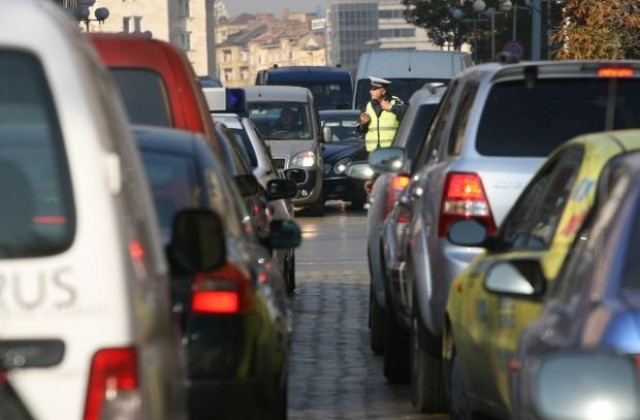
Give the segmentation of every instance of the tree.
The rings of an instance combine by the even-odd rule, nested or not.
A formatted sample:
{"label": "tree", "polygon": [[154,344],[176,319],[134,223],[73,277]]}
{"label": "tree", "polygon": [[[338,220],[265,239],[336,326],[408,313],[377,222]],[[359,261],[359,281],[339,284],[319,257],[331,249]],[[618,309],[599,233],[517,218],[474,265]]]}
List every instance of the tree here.
{"label": "tree", "polygon": [[468,42],[472,39],[473,35],[468,25],[461,25],[461,22],[455,19],[452,14],[453,7],[457,7],[461,9],[465,12],[471,12],[470,4],[462,6],[457,2],[450,0],[402,0],[402,4],[406,6],[405,17],[408,22],[425,29],[429,37],[434,43],[442,48],[446,45],[452,45],[455,49],[459,49],[462,43]]}
{"label": "tree", "polygon": [[563,47],[556,51],[555,58],[560,59],[605,59],[640,58],[640,2],[636,0],[568,0],[563,10],[563,24],[558,27],[553,39]]}

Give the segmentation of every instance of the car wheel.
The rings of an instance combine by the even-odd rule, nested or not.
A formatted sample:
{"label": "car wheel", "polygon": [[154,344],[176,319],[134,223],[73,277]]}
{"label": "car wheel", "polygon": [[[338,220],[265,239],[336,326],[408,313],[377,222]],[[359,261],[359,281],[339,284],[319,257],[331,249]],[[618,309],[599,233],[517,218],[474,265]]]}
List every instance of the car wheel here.
{"label": "car wheel", "polygon": [[287,290],[289,294],[293,293],[296,287],[296,280],[295,253],[293,253],[291,258],[288,260],[287,269]]}
{"label": "car wheel", "polygon": [[317,200],[308,207],[307,210],[308,215],[312,217],[323,217],[324,215],[325,209],[324,194],[322,191],[321,193]]}
{"label": "car wheel", "polygon": [[270,417],[274,420],[286,420],[288,416],[288,375],[285,368],[285,372],[282,373],[283,377],[273,386],[275,387],[273,400],[272,413]]}
{"label": "car wheel", "polygon": [[384,335],[383,331],[385,313],[384,315],[384,309],[378,303],[374,295],[373,285],[370,285],[369,313],[370,319],[370,346],[373,353],[379,355],[383,353],[384,345]]}
{"label": "car wheel", "polygon": [[469,401],[465,384],[461,369],[459,357],[454,352],[451,363],[450,378],[451,389],[450,410],[450,415],[453,420],[471,420],[474,418]]}
{"label": "car wheel", "polygon": [[366,200],[355,200],[351,202],[351,204],[350,209],[353,210],[358,211],[363,210],[366,203]]}
{"label": "car wheel", "polygon": [[425,349],[422,343],[430,343],[433,349],[440,349],[439,340],[426,330],[422,325],[415,310],[418,304],[414,303],[414,312],[411,323],[410,345],[411,375],[411,388],[412,404],[417,411],[424,413],[439,413],[446,412],[447,408],[446,399],[446,391],[444,381],[442,359],[429,352],[429,349]]}
{"label": "car wheel", "polygon": [[383,362],[383,368],[384,374],[388,381],[392,383],[404,383],[409,382],[410,376],[409,354],[410,352],[407,332],[402,330],[391,310],[391,306],[387,303],[385,310],[384,323],[384,339]]}

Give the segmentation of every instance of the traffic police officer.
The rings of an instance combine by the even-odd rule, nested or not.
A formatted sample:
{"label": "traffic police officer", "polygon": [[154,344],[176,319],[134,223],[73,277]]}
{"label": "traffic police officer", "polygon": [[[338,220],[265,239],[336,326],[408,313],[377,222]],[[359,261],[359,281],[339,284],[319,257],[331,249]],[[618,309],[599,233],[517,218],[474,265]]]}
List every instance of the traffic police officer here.
{"label": "traffic police officer", "polygon": [[377,77],[369,77],[370,81],[370,92],[371,100],[365,104],[359,119],[359,124],[356,131],[365,134],[365,145],[368,153],[380,147],[389,147],[394,137],[400,122],[406,109],[406,106],[399,97],[389,95],[388,88],[391,83],[389,80]]}

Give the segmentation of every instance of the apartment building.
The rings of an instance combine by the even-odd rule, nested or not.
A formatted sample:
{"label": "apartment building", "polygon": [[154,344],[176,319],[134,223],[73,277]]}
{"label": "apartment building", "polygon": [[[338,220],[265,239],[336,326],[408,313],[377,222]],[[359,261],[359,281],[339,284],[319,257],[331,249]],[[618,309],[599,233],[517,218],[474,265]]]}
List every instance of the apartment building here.
{"label": "apartment building", "polygon": [[425,30],[406,22],[404,17],[406,8],[399,0],[328,0],[327,15],[327,48],[329,52],[329,64],[340,64],[348,68],[354,73],[356,69],[360,55],[364,52],[376,49],[402,49],[419,50],[440,49],[430,41]]}
{"label": "apartment building", "polygon": [[311,13],[292,13],[285,9],[282,19],[277,19],[271,14],[243,14],[229,19],[223,18],[218,21],[216,33],[217,45],[217,57],[220,79],[225,86],[234,87],[253,85],[258,71],[274,66],[309,65],[326,65],[326,60],[324,36],[311,30],[311,22],[316,16]]}
{"label": "apartment building", "polygon": [[[68,8],[78,8],[88,10],[88,17],[80,22],[79,26],[82,30],[96,32],[112,32],[143,33],[154,38],[170,42],[184,51],[195,70],[197,74],[215,76],[216,70],[211,63],[210,56],[215,52],[215,43],[208,42],[212,35],[214,28],[207,24],[212,21],[213,7],[214,0],[75,0],[75,5],[67,0]],[[96,9],[105,8],[109,11],[107,18],[101,21],[97,20]]]}

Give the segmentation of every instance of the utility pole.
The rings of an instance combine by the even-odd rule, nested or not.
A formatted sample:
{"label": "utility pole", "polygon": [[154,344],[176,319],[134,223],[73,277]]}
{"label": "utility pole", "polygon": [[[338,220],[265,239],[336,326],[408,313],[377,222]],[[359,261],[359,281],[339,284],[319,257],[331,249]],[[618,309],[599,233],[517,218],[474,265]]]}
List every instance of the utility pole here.
{"label": "utility pole", "polygon": [[531,59],[535,61],[541,59],[541,25],[542,21],[541,16],[541,0],[531,0],[532,16],[532,54]]}

